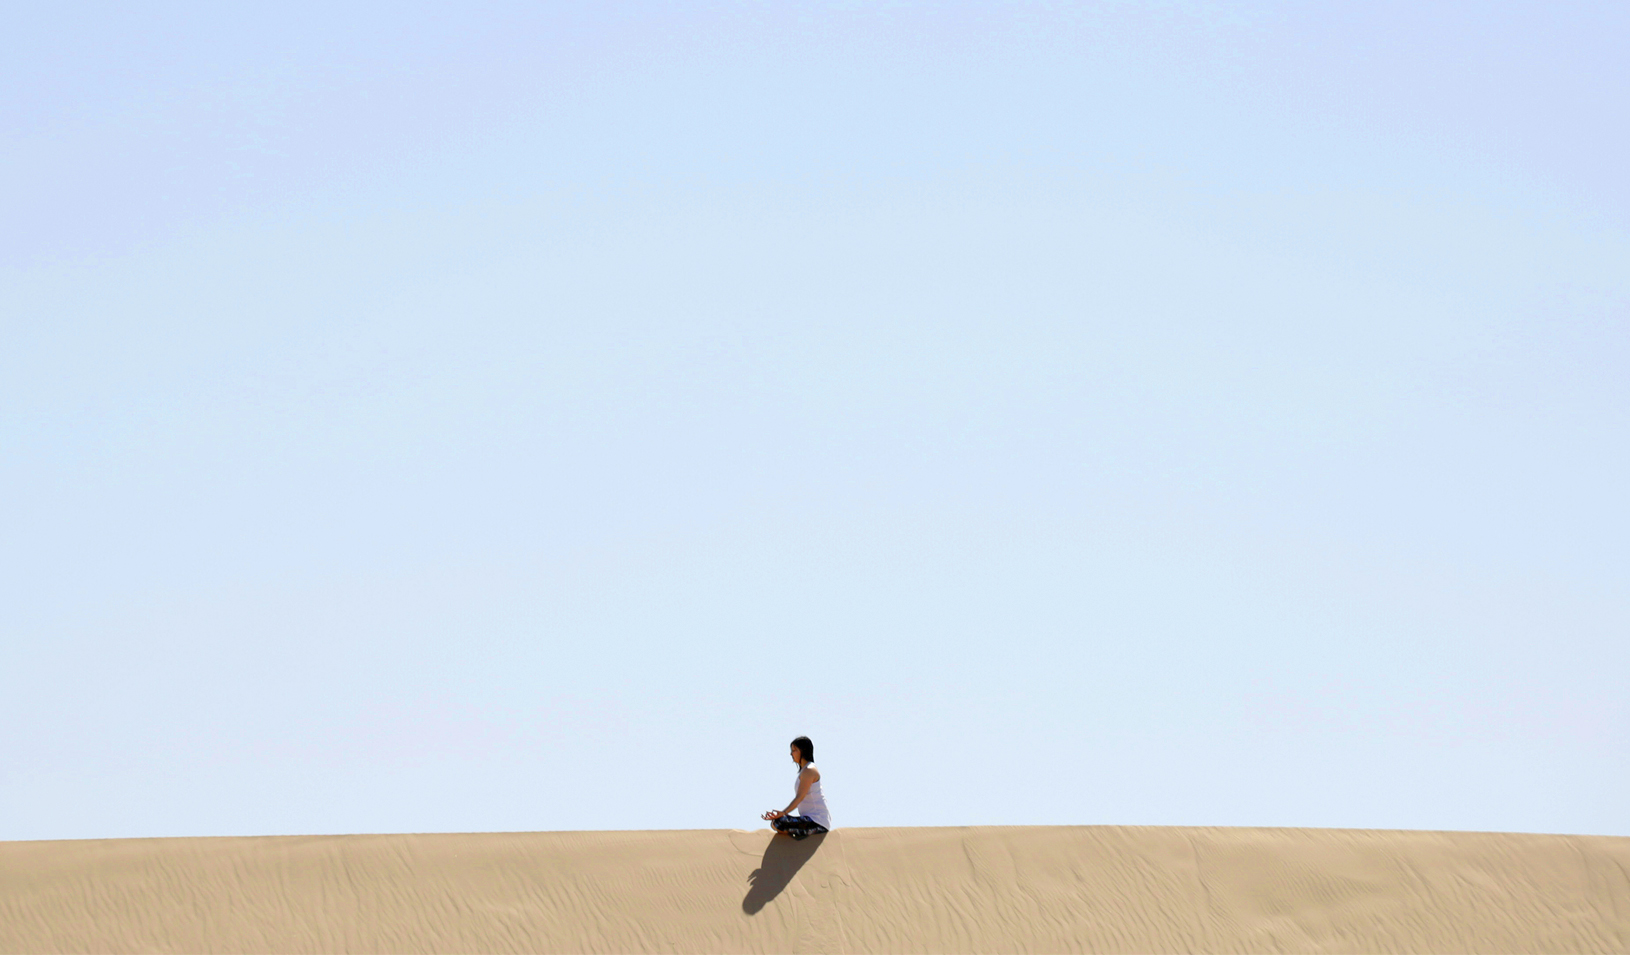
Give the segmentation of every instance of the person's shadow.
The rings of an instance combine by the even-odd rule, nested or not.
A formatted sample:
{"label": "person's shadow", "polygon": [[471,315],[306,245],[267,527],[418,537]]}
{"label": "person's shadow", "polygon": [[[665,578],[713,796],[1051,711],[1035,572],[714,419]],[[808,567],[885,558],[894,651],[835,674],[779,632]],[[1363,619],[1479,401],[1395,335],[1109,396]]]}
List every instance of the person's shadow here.
{"label": "person's shadow", "polygon": [[783,891],[797,873],[819,848],[827,833],[821,833],[797,840],[778,835],[772,838],[763,856],[760,867],[748,876],[751,886],[742,903],[742,910],[749,915],[754,915]]}

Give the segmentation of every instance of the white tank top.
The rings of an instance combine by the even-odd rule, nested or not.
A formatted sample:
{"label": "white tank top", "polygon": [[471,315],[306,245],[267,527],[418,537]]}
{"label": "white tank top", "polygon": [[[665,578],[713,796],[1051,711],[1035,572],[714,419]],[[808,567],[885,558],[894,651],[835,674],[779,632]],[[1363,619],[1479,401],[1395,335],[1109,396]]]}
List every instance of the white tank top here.
{"label": "white tank top", "polygon": [[[818,778],[812,785],[808,793],[795,809],[795,813],[809,818],[828,830],[832,828],[829,811],[824,799],[821,788],[821,783]],[[795,777],[795,797],[799,778]],[[808,764],[812,769],[814,764]]]}

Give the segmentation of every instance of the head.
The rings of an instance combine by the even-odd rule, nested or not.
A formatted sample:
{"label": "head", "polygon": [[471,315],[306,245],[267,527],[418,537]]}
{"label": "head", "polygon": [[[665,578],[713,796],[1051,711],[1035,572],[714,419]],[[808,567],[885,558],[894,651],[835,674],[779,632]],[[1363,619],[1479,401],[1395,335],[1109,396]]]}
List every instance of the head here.
{"label": "head", "polygon": [[790,750],[792,760],[800,764],[812,763],[814,759],[813,744],[809,737],[801,736],[791,741]]}

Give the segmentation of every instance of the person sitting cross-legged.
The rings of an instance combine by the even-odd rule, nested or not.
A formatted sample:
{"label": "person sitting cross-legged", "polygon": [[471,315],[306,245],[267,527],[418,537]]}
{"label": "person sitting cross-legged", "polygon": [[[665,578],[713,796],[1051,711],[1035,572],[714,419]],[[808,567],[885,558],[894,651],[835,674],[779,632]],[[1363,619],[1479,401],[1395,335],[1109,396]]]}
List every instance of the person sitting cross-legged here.
{"label": "person sitting cross-legged", "polygon": [[[791,758],[800,767],[795,782],[795,796],[785,809],[768,811],[760,817],[768,821],[776,832],[789,834],[795,840],[830,831],[831,825],[830,815],[821,788],[821,775],[813,763],[813,744],[808,737],[800,736],[790,743]],[[793,810],[799,808],[803,811],[798,815],[792,815]]]}

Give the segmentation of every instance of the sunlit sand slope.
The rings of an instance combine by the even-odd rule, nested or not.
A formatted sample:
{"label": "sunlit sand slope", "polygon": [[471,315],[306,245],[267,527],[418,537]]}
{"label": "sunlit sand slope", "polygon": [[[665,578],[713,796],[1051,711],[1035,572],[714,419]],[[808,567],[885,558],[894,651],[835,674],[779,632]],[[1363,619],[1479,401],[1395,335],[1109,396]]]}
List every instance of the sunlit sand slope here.
{"label": "sunlit sand slope", "polygon": [[1630,838],[1374,831],[1085,827],[995,828],[850,829],[798,843],[757,831],[690,831],[287,837],[0,843],[0,949],[9,952],[646,952],[1292,951],[1297,952],[1630,952]]}

